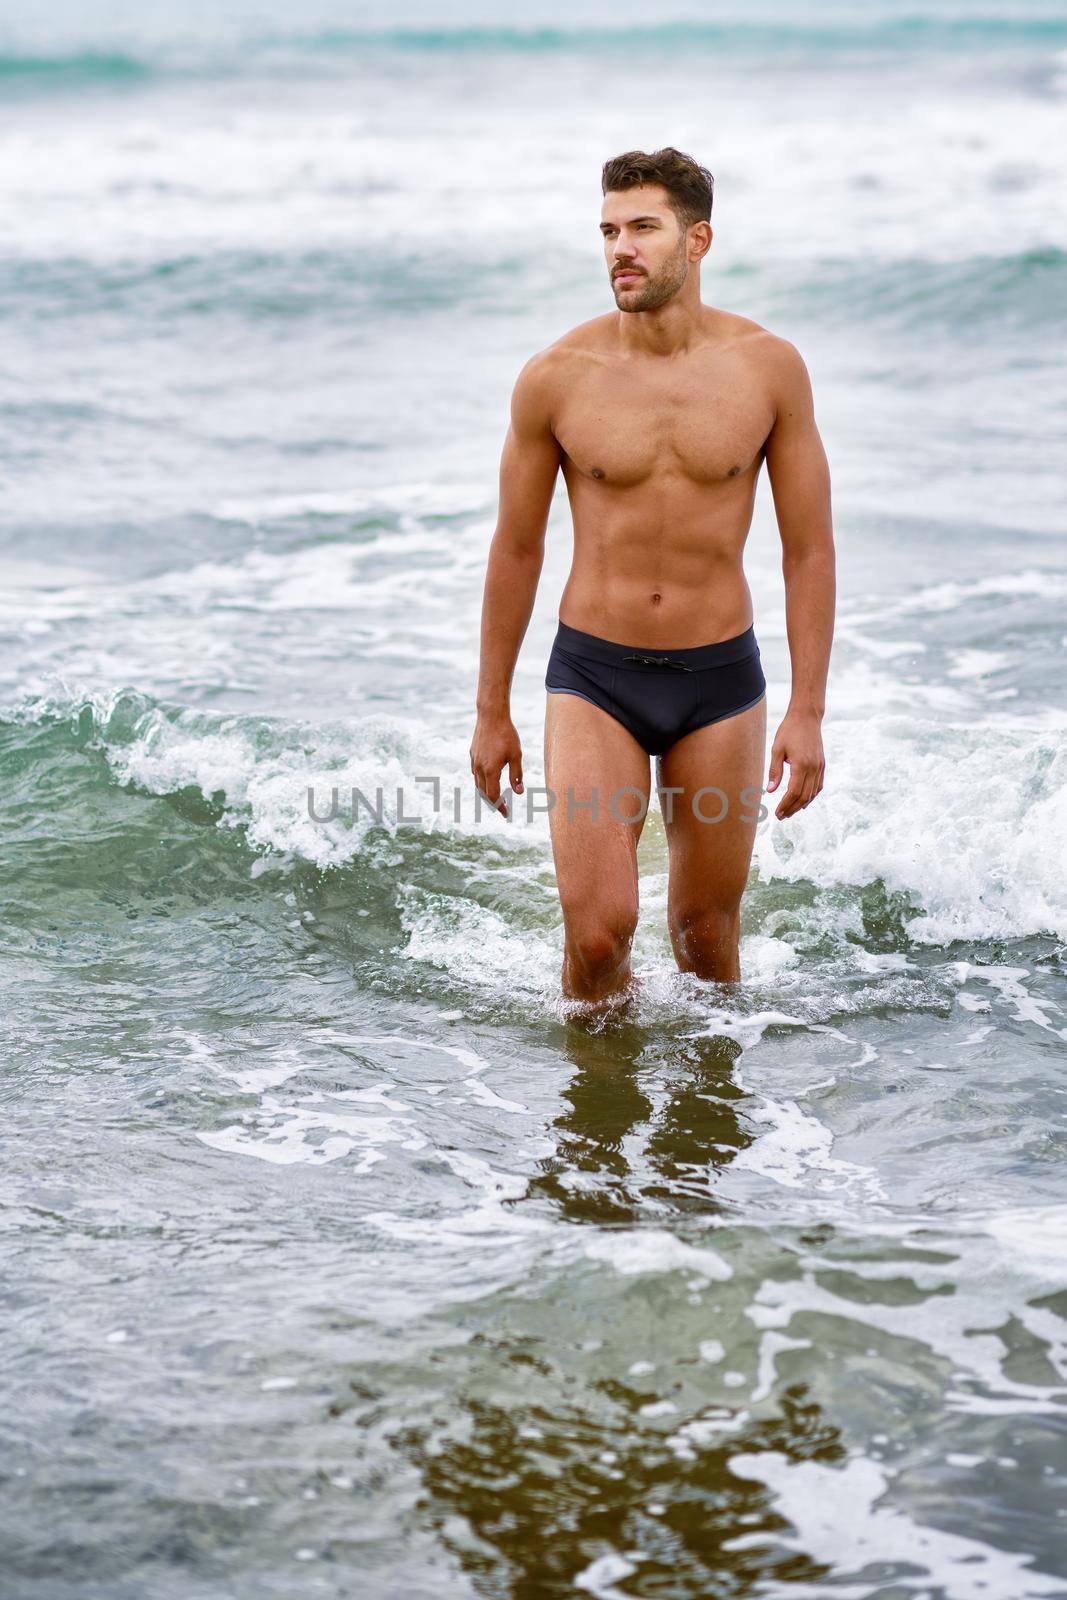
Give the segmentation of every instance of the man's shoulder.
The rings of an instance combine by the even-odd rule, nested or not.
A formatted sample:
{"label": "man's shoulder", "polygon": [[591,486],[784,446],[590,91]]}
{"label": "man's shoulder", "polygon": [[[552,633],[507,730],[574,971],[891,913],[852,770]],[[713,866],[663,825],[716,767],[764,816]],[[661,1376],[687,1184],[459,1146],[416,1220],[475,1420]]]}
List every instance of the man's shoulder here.
{"label": "man's shoulder", "polygon": [[609,314],[588,321],[568,330],[549,345],[531,355],[522,368],[516,382],[516,392],[525,404],[554,417],[564,396],[572,386],[578,374],[576,369],[585,367],[607,352],[607,325],[613,320]]}
{"label": "man's shoulder", "polygon": [[607,350],[609,332],[615,325],[615,313],[607,313],[588,320],[566,331],[550,344],[530,357],[524,370],[546,376],[560,371]]}
{"label": "man's shoulder", "polygon": [[804,404],[810,402],[811,384],[807,366],[799,350],[791,340],[775,333],[750,318],[728,313],[732,331],[727,330],[724,342],[742,355],[747,373],[777,412],[783,405]]}
{"label": "man's shoulder", "polygon": [[789,340],[767,328],[752,319],[736,313],[720,311],[716,314],[723,320],[720,325],[722,342],[738,344],[756,360],[787,365],[800,354]]}

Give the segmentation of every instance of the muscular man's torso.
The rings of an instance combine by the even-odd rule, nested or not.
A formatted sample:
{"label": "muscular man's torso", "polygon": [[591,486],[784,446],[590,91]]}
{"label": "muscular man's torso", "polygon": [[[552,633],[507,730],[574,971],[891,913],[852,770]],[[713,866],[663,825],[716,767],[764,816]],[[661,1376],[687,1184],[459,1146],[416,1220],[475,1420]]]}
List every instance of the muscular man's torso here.
{"label": "muscular man's torso", "polygon": [[552,347],[554,375],[553,432],[560,446],[574,529],[574,562],[559,605],[559,618],[569,626],[623,643],[659,648],[699,646],[736,635],[753,623],[751,598],[741,559],[751,522],[757,478],[775,416],[772,334],[747,318],[706,307],[707,339],[679,357],[632,356],[617,350],[617,313],[578,326]]}

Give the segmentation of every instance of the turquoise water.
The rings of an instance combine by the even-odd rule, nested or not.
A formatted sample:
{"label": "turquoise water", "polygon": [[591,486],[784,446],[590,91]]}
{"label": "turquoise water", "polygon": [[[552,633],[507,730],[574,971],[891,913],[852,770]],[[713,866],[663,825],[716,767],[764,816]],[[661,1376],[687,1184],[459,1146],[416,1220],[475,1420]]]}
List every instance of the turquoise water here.
{"label": "turquoise water", "polygon": [[[1057,5],[680,8],[650,22],[647,7],[311,6],[89,7],[67,0],[32,20],[0,4],[0,319],[0,774],[0,995],[5,1029],[0,1594],[23,1600],[616,1596],[996,1600],[1067,1596],[1067,649],[1064,499],[1067,19]],[[676,972],[667,939],[665,837],[654,811],[641,838],[640,1004],[629,1018],[577,1029],[560,1006],[561,923],[545,815],[475,816],[469,770],[481,590],[509,390],[527,355],[608,306],[597,227],[601,162],[621,149],[688,148],[717,175],[705,300],[763,321],[806,355],[833,474],[840,601],[826,721],[827,786],[798,819],[760,824],[743,916],[739,993]],[[542,783],[543,673],[569,562],[570,526],[562,483],[513,694],[528,786]],[[764,482],[746,557],[774,729],[790,692],[779,544]],[[351,817],[352,788],[384,806]]]}

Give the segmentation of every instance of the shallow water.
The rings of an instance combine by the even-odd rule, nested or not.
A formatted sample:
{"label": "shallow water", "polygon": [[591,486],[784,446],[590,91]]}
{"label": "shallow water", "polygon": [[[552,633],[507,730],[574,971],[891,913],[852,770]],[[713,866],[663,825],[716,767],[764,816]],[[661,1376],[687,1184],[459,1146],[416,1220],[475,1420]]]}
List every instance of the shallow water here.
{"label": "shallow water", "polygon": [[[389,14],[285,8],[86,9],[68,0],[33,23],[0,9],[3,366],[0,370],[0,720],[4,1087],[2,1591],[21,1600],[552,1595],[977,1600],[1067,1596],[1067,882],[1067,575],[1062,554],[1067,23],[1051,5],[734,12],[651,26],[639,7],[524,12],[533,32],[471,9],[459,34],[432,6]],[[808,362],[833,475],[840,586],[822,796],[793,822],[759,824],[735,992],[677,973],[665,931],[666,851],[655,809],[641,839],[640,997],[629,1013],[582,1030],[559,1005],[560,918],[545,814],[475,817],[469,771],[479,612],[508,392],[525,357],[608,304],[596,230],[600,163],[619,148],[687,147],[716,172],[715,235],[703,296],[794,339]],[[513,692],[529,791],[542,783],[543,675],[570,553],[563,487]],[[774,728],[788,701],[789,663],[772,497],[762,482],[746,561]],[[350,821],[352,787],[385,806]]]}

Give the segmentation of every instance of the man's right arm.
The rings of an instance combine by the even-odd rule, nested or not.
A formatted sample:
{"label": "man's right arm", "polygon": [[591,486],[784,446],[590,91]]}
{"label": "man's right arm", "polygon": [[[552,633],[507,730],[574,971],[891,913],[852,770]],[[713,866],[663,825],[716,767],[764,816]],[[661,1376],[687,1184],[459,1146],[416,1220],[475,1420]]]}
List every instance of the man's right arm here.
{"label": "man's right arm", "polygon": [[498,519],[488,558],[482,605],[476,729],[470,752],[472,772],[479,787],[495,804],[499,798],[499,773],[507,764],[512,788],[522,788],[521,746],[510,717],[510,690],[515,664],[531,616],[544,556],[544,538],[562,452],[552,430],[553,358],[545,351],[531,357],[520,373],[512,392],[510,420],[500,463]]}

